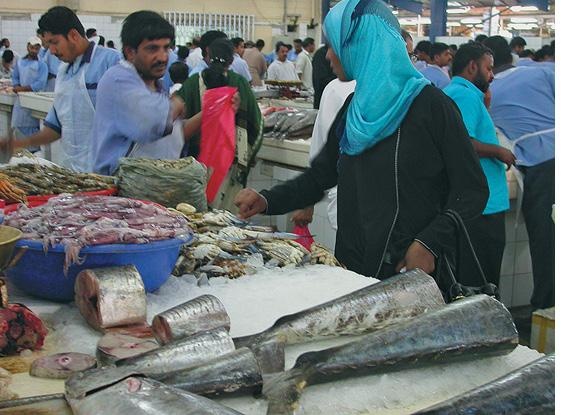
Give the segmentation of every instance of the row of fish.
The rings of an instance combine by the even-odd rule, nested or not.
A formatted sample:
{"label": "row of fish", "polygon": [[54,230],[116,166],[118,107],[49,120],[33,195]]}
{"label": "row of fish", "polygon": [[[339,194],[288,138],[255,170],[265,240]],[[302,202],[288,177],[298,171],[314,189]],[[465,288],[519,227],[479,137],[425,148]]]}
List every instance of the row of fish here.
{"label": "row of fish", "polygon": [[[293,413],[306,386],[350,377],[457,360],[506,354],[518,345],[518,336],[510,314],[501,303],[485,295],[474,296],[446,305],[433,279],[421,271],[415,270],[364,288],[337,299],[279,319],[269,330],[248,337],[231,339],[228,333],[229,319],[219,300],[214,298],[197,299],[155,316],[152,327],[164,345],[140,355],[117,361],[114,365],[88,370],[71,376],[66,383],[66,396],[76,414],[117,413],[130,409],[134,413],[189,413],[190,408],[199,413],[237,413],[201,398],[180,392],[176,389],[209,396],[219,393],[263,393],[268,400],[270,414]],[[291,369],[284,372],[284,345],[347,334],[362,334],[359,338],[344,345],[301,355]],[[517,401],[504,394],[490,395],[514,405],[532,401],[533,408],[551,407],[552,376],[537,380],[543,392],[530,394],[524,401]],[[520,381],[516,387],[522,394],[526,385]],[[106,407],[108,401],[115,403],[115,407]],[[476,394],[469,402],[479,399]],[[498,402],[500,408],[508,403]],[[552,365],[550,357],[546,365]]]}
{"label": "row of fish", "polygon": [[22,190],[28,195],[41,195],[67,193],[86,192],[96,191],[110,189],[115,187],[115,180],[113,177],[105,176],[89,173],[79,173],[56,165],[48,166],[30,163],[26,164],[10,165],[2,168],[1,172],[9,177],[10,182]]}
{"label": "row of fish", "polygon": [[249,259],[255,254],[261,254],[263,259],[268,265],[282,267],[291,265],[298,266],[308,264],[323,264],[333,266],[341,266],[331,252],[320,244],[314,243],[309,250],[294,240],[299,236],[295,234],[274,231],[271,227],[250,225],[248,222],[241,220],[228,211],[216,210],[204,213],[198,213],[183,209],[172,209],[183,214],[195,232],[195,239],[191,244],[183,246],[172,275],[195,274],[199,276],[203,275],[207,277],[222,276],[233,278],[254,273],[255,269],[250,263]]}
{"label": "row of fish", "polygon": [[312,133],[318,111],[315,109],[287,109],[278,111],[266,116],[264,120],[264,131],[267,136],[283,139],[288,139],[309,138]]}

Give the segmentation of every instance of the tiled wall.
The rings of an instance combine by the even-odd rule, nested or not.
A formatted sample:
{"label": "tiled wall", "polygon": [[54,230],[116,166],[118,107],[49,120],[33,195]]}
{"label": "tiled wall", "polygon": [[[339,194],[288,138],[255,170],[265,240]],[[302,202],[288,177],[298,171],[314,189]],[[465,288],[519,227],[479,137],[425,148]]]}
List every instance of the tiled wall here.
{"label": "tiled wall", "polygon": [[[500,287],[501,299],[507,307],[528,305],[533,287],[532,272],[527,233],[522,215],[520,215],[518,226],[515,225],[517,204],[516,200],[517,194],[516,181],[510,171],[507,175],[511,197],[511,208],[506,217],[506,244],[502,262]],[[251,172],[247,185],[257,190],[267,189],[280,182],[288,180],[298,175],[299,171],[272,165],[259,161],[257,165]],[[325,199],[315,206],[314,219],[309,228],[315,240],[333,250],[335,245],[335,231],[331,228],[327,216],[327,202]],[[293,230],[289,215],[277,216],[258,216],[255,220],[262,224],[274,225],[283,231]]]}
{"label": "tiled wall", "polygon": [[[38,27],[37,23],[42,14],[33,14],[20,18],[16,18],[12,16],[4,16],[0,15],[0,38],[8,38],[11,43],[11,48],[21,56],[26,54],[27,39],[31,36],[35,35]],[[92,27],[96,28],[98,34],[104,36],[106,41],[113,40],[117,49],[120,49],[120,42],[119,37],[121,28],[122,18],[115,18],[110,16],[92,15],[78,15],[85,29]]]}

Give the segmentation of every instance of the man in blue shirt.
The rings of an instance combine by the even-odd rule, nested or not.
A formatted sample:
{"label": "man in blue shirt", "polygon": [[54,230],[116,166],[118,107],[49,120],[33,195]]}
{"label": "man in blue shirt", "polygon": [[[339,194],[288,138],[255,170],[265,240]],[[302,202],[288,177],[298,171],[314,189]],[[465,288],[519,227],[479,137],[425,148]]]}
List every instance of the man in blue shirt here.
{"label": "man in blue shirt", "polygon": [[[484,95],[493,79],[493,56],[491,50],[478,43],[469,43],[461,46],[456,54],[452,67],[453,75],[451,82],[443,91],[452,98],[459,108],[465,125],[486,177],[489,189],[489,198],[485,209],[480,217],[466,223],[467,228],[475,250],[487,280],[498,286],[503,253],[505,245],[505,213],[509,208],[509,196],[505,171],[505,163],[508,169],[515,161],[514,156],[509,150],[500,146],[492,120],[484,103]],[[461,244],[459,275],[459,282],[471,286],[479,286],[483,285],[467,245]]]}
{"label": "man in blue shirt", "polygon": [[45,89],[46,92],[54,92],[54,89],[59,66],[61,62],[58,58],[51,53],[40,29],[37,30],[37,36],[42,40],[42,45],[41,49],[39,53],[39,59],[47,65],[48,69],[48,78],[47,85]]}
{"label": "man in blue shirt", "polygon": [[292,62],[295,62],[302,51],[303,49],[303,42],[302,40],[297,38],[293,40],[293,47],[291,50],[289,47],[289,53],[288,51],[287,59]]}
{"label": "man in blue shirt", "polygon": [[436,42],[430,46],[430,55],[431,63],[428,63],[426,67],[420,70],[423,75],[437,87],[441,89],[445,88],[450,82],[450,77],[448,73],[448,66],[452,60],[452,55],[448,45],[440,42]]}
{"label": "man in blue shirt", "polygon": [[507,40],[499,36],[493,36],[485,41],[485,45],[492,49],[495,56],[496,76],[491,88],[492,95],[490,113],[495,124],[513,144],[517,162],[517,167],[524,175],[524,193],[522,203],[522,211],[528,232],[534,283],[531,305],[535,309],[547,308],[553,306],[555,302],[554,280],[555,236],[555,228],[551,218],[552,206],[555,199],[555,153],[555,77],[554,70],[546,65],[537,65],[526,67],[514,67]]}
{"label": "man in blue shirt", "polygon": [[[27,43],[27,50],[28,54],[16,62],[12,74],[12,80],[13,90],[15,93],[26,92],[35,92],[44,90],[47,84],[47,78],[48,72],[47,65],[39,60],[38,55],[41,45],[41,41],[37,36],[32,36]],[[39,120],[31,115],[31,110],[22,108],[18,97],[13,107],[11,127],[15,129],[16,138],[22,138],[33,134],[39,130]],[[38,150],[37,147],[32,150]]]}
{"label": "man in blue shirt", "polygon": [[[110,175],[116,171],[120,157],[138,157],[172,159],[178,159],[184,144],[182,125],[178,123],[172,135],[173,121],[183,113],[183,106],[181,102],[169,99],[168,91],[163,87],[161,79],[167,67],[170,44],[175,35],[173,26],[157,13],[150,11],[139,11],[128,16],[123,23],[121,37],[125,59],[119,64],[109,69],[100,81],[97,100],[98,105],[94,120],[93,148],[94,172]],[[187,120],[184,128],[189,128],[191,120]],[[200,126],[200,115],[198,121]]]}
{"label": "man in blue shirt", "polygon": [[75,13],[67,7],[55,6],[47,11],[40,19],[38,25],[51,52],[64,63],[60,65],[55,88],[55,96],[54,103],[45,120],[43,128],[36,134],[16,142],[15,147],[30,147],[52,143],[60,139],[60,154],[53,156],[53,161],[65,167],[84,172],[92,171],[91,138],[95,110],[97,85],[103,74],[120,60],[120,54],[115,50],[98,46],[86,39],[84,28]]}
{"label": "man in blue shirt", "polygon": [[250,83],[252,79],[248,64],[242,57],[245,49],[245,43],[243,38],[237,37],[232,39],[231,39],[234,49],[234,53],[233,62],[230,67],[231,70],[243,77]]}

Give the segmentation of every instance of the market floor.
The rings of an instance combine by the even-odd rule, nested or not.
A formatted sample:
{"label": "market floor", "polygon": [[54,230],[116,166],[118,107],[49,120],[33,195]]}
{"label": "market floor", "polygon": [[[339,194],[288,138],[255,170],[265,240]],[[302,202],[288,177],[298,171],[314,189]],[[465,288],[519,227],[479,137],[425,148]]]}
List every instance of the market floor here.
{"label": "market floor", "polygon": [[532,311],[531,306],[520,306],[509,309],[514,320],[516,326],[519,333],[519,344],[530,347],[531,327],[531,323]]}

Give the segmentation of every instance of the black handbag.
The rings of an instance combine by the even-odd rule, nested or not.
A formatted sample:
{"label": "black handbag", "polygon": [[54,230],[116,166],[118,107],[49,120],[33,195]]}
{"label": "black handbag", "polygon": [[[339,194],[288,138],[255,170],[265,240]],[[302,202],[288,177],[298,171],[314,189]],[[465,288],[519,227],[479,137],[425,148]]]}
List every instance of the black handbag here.
{"label": "black handbag", "polygon": [[436,273],[436,281],[443,294],[444,298],[447,303],[454,301],[461,298],[481,294],[485,294],[494,297],[500,301],[500,297],[498,287],[494,284],[488,282],[476,254],[467,230],[461,216],[455,211],[451,210],[447,210],[443,213],[450,218],[455,225],[456,231],[456,236],[455,265],[459,264],[460,242],[463,236],[466,240],[468,245],[477,269],[482,281],[482,285],[477,287],[469,286],[459,283],[457,278],[458,270],[454,271],[453,267],[447,254],[443,253],[437,260]]}

